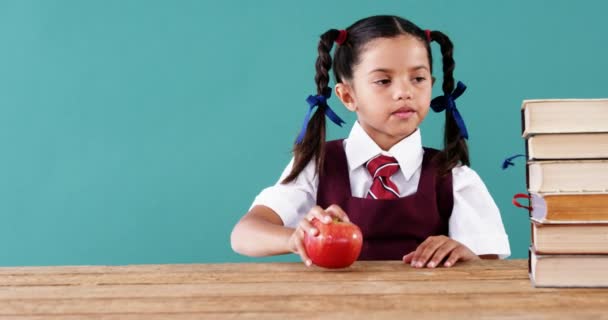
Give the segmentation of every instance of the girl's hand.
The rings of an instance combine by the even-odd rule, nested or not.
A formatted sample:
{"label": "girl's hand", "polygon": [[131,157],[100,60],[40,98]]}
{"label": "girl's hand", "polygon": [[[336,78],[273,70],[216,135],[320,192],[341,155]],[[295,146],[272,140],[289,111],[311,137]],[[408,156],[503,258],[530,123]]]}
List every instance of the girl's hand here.
{"label": "girl's hand", "polygon": [[311,266],[312,262],[309,258],[304,247],[304,238],[306,233],[312,236],[317,236],[319,231],[312,225],[311,221],[316,218],[323,223],[328,224],[335,218],[341,221],[350,222],[349,218],[343,210],[336,204],[330,206],[325,210],[318,206],[313,207],[299,223],[297,227],[292,234],[288,241],[288,247],[290,251],[299,255],[306,266]]}
{"label": "girl's hand", "polygon": [[419,245],[415,251],[409,253],[403,257],[403,263],[411,263],[411,266],[418,268],[425,267],[433,268],[437,266],[447,257],[447,258],[443,264],[446,267],[451,267],[458,261],[466,261],[478,259],[480,258],[468,248],[457,241],[443,235],[428,237],[424,242]]}

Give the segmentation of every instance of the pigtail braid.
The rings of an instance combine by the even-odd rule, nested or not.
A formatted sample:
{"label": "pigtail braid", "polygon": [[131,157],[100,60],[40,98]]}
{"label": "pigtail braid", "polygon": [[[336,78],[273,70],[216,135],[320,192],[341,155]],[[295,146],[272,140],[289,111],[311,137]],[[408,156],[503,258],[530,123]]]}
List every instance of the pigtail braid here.
{"label": "pigtail braid", "polygon": [[[445,118],[444,143],[444,149],[439,155],[441,163],[440,170],[440,174],[447,174],[453,168],[459,165],[470,165],[468,149],[466,141],[461,135],[457,124],[452,113],[445,111]],[[454,89],[454,81],[453,72],[455,68],[455,62],[453,58],[453,45],[451,41],[446,35],[439,31],[431,31],[431,39],[439,44],[442,53],[443,79],[442,88],[444,95],[450,95]]]}
{"label": "pigtail braid", "polygon": [[[326,126],[325,107],[320,105],[309,121],[306,131],[301,143],[294,144],[294,163],[291,172],[282,182],[287,183],[295,180],[300,173],[314,157],[317,172],[322,172],[325,152]],[[316,70],[315,81],[317,89],[317,94],[324,95],[328,95],[331,89],[328,86],[330,79],[329,71],[332,65],[332,58],[330,54],[332,48],[335,41],[339,35],[339,30],[332,29],[321,35],[318,47],[318,57],[315,64]]]}

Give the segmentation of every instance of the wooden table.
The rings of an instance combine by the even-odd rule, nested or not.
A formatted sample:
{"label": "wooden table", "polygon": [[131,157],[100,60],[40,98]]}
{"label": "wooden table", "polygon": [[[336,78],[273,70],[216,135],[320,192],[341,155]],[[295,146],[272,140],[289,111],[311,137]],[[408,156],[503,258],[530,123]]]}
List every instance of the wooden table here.
{"label": "wooden table", "polygon": [[415,319],[502,318],[517,319],[552,318],[600,319],[608,317],[608,289],[536,289],[532,287],[527,274],[527,260],[461,262],[452,268],[414,269],[397,261],[359,262],[347,269],[337,271],[309,268],[299,263],[258,263],[224,264],[100,266],[32,267],[0,268],[0,319],[293,319],[405,319],[410,316]]}

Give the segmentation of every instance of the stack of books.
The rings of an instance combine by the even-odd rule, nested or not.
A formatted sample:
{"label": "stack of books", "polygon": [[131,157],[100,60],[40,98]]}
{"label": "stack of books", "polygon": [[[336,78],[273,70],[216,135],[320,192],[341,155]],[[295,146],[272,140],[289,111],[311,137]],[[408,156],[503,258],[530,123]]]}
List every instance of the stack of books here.
{"label": "stack of books", "polygon": [[528,193],[530,201],[531,243],[529,254],[529,269],[531,282],[537,287],[608,287],[608,99],[553,99],[549,100],[525,100],[522,105],[522,129],[526,145],[527,165],[526,169]]}

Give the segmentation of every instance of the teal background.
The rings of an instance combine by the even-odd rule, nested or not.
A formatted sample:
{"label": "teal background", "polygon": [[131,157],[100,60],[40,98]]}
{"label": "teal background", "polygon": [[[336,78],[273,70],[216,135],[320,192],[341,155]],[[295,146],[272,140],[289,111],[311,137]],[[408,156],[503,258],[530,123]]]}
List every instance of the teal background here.
{"label": "teal background", "polygon": [[[361,18],[376,14],[396,14],[411,19],[421,27],[445,31],[455,43],[456,77],[470,87],[457,103],[470,131],[471,166],[479,173],[499,206],[510,240],[513,258],[526,258],[530,238],[526,212],[511,205],[511,196],[525,190],[525,168],[522,160],[505,172],[499,168],[504,157],[524,151],[520,130],[520,108],[523,98],[595,98],[607,96],[608,46],[605,41],[607,2],[601,1],[278,1],[17,1],[0,1],[0,266],[33,265],[298,261],[294,255],[257,259],[239,256],[230,250],[229,232],[261,189],[275,182],[289,160],[291,146],[306,111],[305,97],[314,91],[314,66],[318,36],[329,28],[344,28]],[[444,115],[430,114],[422,125],[423,140],[428,146],[440,147]],[[344,128],[330,127],[330,138],[346,137],[355,118],[333,98],[331,105],[349,124]],[[440,70],[438,47],[434,44],[435,70]],[[440,83],[435,84],[434,95],[440,94]]]}

